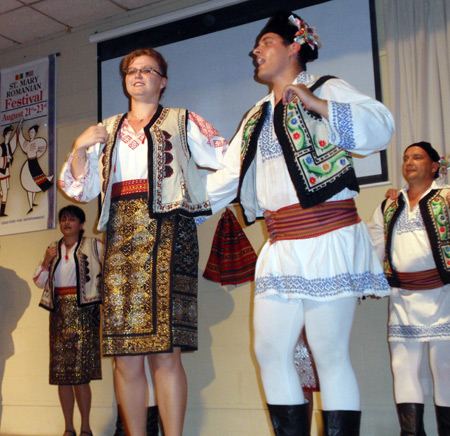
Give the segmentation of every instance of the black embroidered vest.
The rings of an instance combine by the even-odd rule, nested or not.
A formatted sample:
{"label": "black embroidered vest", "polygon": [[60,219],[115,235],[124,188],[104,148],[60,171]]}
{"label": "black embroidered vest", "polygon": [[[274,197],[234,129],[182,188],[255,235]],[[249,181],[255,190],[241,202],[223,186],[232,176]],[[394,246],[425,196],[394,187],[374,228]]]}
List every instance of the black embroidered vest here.
{"label": "black embroidered vest", "polygon": [[[420,211],[430,243],[433,257],[440,277],[444,284],[450,283],[450,217],[446,195],[450,193],[450,189],[433,189],[424,197],[419,202]],[[384,220],[384,231],[386,240],[385,247],[384,272],[391,287],[400,287],[400,282],[396,271],[392,266],[392,262],[391,251],[394,226],[406,204],[402,193],[396,201],[385,200],[382,205]]]}
{"label": "black embroidered vest", "polygon": [[[275,133],[281,146],[288,170],[299,199],[300,205],[304,208],[312,207],[327,200],[345,188],[360,192],[354,169],[352,156],[345,150],[330,143],[327,128],[320,115],[304,109],[298,98],[294,96],[289,103],[284,105],[281,101],[275,106],[274,117]],[[238,191],[238,197],[240,196],[243,180],[256,155],[258,139],[267,115],[268,101],[261,106],[256,107],[251,111],[244,127],[241,151],[241,173]],[[312,92],[332,76],[323,76],[309,88]]]}

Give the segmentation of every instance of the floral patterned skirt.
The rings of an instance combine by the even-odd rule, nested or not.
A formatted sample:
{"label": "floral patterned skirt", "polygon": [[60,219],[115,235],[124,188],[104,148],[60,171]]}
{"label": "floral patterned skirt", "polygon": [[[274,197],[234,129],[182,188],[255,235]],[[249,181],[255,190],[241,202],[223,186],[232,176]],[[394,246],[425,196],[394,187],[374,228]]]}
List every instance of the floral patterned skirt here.
{"label": "floral patterned skirt", "polygon": [[108,225],[104,266],[103,297],[103,355],[136,355],[172,351],[174,347],[179,347],[183,350],[196,350],[198,341],[197,327],[198,247],[196,228],[194,220],[176,214],[171,216],[155,219],[149,217],[146,193],[140,194],[122,195],[112,200]]}
{"label": "floral patterned skirt", "polygon": [[50,371],[49,382],[53,385],[63,385],[84,384],[94,380],[101,379],[100,332],[100,313],[98,305],[83,307],[77,306],[77,294],[55,295],[55,312],[50,312]]}

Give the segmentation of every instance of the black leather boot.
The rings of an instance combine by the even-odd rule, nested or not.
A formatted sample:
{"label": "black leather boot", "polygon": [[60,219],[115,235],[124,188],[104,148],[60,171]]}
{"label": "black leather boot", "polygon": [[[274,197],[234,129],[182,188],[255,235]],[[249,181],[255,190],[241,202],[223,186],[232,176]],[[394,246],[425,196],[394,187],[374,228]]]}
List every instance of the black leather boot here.
{"label": "black leather boot", "polygon": [[117,407],[117,411],[116,428],[115,432],[113,436],[126,436],[124,425],[122,420],[120,412],[119,407]]}
{"label": "black leather boot", "polygon": [[436,404],[435,408],[437,421],[438,433],[439,436],[450,436],[450,407],[438,406]]}
{"label": "black leather boot", "polygon": [[424,408],[424,404],[418,403],[400,403],[395,406],[397,406],[397,410],[401,431],[400,436],[426,436],[423,423]]}
{"label": "black leather boot", "polygon": [[146,435],[149,436],[158,436],[159,434],[159,415],[158,406],[147,407],[147,428],[146,426],[147,431]]}
{"label": "black leather boot", "polygon": [[275,436],[310,436],[310,428],[308,412],[308,404],[294,405],[273,405],[267,404]]}
{"label": "black leather boot", "polygon": [[0,216],[8,216],[5,213],[6,203],[4,203],[2,202],[0,206]]}
{"label": "black leather boot", "polygon": [[[159,436],[159,414],[157,406],[147,407],[147,413],[146,436]],[[118,408],[116,424],[116,428],[115,432],[113,436],[126,436],[124,425],[120,413],[119,408]]]}
{"label": "black leather boot", "polygon": [[322,412],[324,427],[324,436],[359,436],[360,434],[361,411],[333,410],[335,411],[324,411]]}

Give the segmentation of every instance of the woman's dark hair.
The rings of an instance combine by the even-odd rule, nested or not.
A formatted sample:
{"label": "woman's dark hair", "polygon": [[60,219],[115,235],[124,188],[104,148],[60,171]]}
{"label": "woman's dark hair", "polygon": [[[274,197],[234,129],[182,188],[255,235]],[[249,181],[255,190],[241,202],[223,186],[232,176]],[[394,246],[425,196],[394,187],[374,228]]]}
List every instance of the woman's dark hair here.
{"label": "woman's dark hair", "polygon": [[86,219],[85,214],[83,210],[77,206],[71,205],[67,205],[69,206],[64,207],[59,211],[58,216],[58,221],[61,221],[62,217],[66,215],[69,216],[78,218],[81,224],[83,224],[84,223]]}
{"label": "woman's dark hair", "polygon": [[[141,56],[149,56],[156,60],[158,64],[159,70],[163,77],[167,79],[168,65],[161,53],[150,47],[145,48],[140,48],[135,50],[131,52],[123,58],[120,64],[120,71],[123,82],[125,79],[127,70],[134,59]],[[165,91],[165,86],[160,93],[160,99]]]}
{"label": "woman's dark hair", "polygon": [[11,125],[6,127],[5,127],[3,131],[3,135],[5,138],[8,133],[13,131],[13,127]]}
{"label": "woman's dark hair", "polygon": [[36,134],[37,133],[39,129],[39,125],[36,124],[36,125],[31,126],[28,130],[29,133],[31,130],[35,130]]}

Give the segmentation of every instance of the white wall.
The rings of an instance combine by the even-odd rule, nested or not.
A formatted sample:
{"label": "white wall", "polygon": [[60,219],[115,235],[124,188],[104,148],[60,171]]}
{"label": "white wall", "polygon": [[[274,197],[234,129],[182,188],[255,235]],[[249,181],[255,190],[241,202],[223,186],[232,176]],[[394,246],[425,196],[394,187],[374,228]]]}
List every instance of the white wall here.
{"label": "white wall", "polygon": [[[200,316],[199,328],[200,350],[194,353],[186,354],[183,358],[189,381],[189,401],[186,419],[185,436],[267,436],[271,434],[252,348],[251,314],[253,285],[226,288],[200,278],[199,304]],[[0,384],[1,400],[0,407],[0,435],[60,435],[64,426],[55,386],[48,385],[48,313],[38,307],[40,293],[31,280],[34,269],[49,241],[59,238],[59,230],[47,231],[0,237]],[[3,52],[0,61],[0,68],[18,64],[57,52],[62,54],[57,60],[57,113],[58,169],[62,164],[74,139],[84,129],[97,121],[97,91],[96,46],[88,41],[89,34],[127,24],[134,19],[143,19],[164,11],[165,6],[160,5],[159,10],[115,22],[109,21],[43,42]],[[399,433],[394,407],[386,334],[387,304],[385,300],[365,300],[357,309],[351,351],[361,388],[363,405],[362,436],[386,436]],[[103,359],[103,380],[92,382],[93,397],[92,428],[95,435],[112,435],[115,418],[115,404],[111,373],[111,359]],[[385,192],[385,187],[363,189],[357,202],[362,218],[367,220]],[[219,216],[215,216],[200,227],[200,276],[204,269]],[[264,239],[264,228],[259,224],[244,229],[255,249],[259,251]],[[97,206],[94,202],[85,206],[88,219],[87,233],[92,235]],[[427,407],[426,419],[430,435],[435,429],[432,408]],[[58,209],[70,201],[58,194]],[[170,7],[170,1],[166,3],[166,12]]]}

